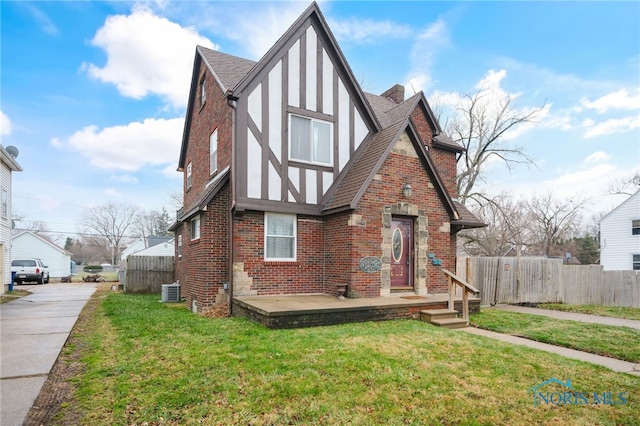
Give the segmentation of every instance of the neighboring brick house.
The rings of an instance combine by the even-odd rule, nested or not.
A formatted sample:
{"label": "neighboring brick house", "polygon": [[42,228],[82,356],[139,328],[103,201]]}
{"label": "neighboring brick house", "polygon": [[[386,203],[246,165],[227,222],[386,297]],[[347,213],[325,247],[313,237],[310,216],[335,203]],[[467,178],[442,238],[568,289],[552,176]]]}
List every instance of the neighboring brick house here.
{"label": "neighboring brick house", "polygon": [[335,294],[336,284],[348,284],[347,296],[354,298],[390,297],[396,293],[423,295],[447,292],[447,281],[441,269],[455,270],[456,234],[462,228],[484,226],[456,200],[456,157],[463,149],[443,134],[422,92],[404,100],[404,88],[398,84],[379,96],[362,92],[317,5],[313,3],[258,63],[197,46],[178,170],[184,171],[184,204],[172,228],[176,234],[176,274],[189,307],[199,312],[235,297],[253,295]]}

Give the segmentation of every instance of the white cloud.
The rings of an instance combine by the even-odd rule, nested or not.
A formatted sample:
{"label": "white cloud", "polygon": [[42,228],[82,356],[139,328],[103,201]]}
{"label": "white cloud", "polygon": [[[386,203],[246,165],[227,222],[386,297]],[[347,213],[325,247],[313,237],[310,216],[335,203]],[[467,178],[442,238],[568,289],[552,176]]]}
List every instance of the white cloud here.
{"label": "white cloud", "polygon": [[603,151],[598,151],[591,154],[585,159],[585,163],[589,164],[594,163],[596,163],[606,161],[610,159],[610,155],[606,153]]}
{"label": "white cloud", "polygon": [[11,120],[9,118],[4,112],[0,110],[0,135],[7,135],[11,134],[12,130]]}
{"label": "white cloud", "polygon": [[117,15],[108,17],[91,41],[93,45],[104,49],[107,55],[107,61],[104,67],[85,63],[82,68],[92,77],[104,82],[115,84],[122,96],[140,99],[149,94],[156,94],[175,107],[185,107],[188,95],[187,87],[191,74],[196,44],[215,49],[219,48],[205,37],[199,35],[195,28],[186,28],[157,15],[145,7],[136,7],[129,16]]}
{"label": "white cloud", "polygon": [[122,192],[121,192],[114,188],[107,188],[104,192],[104,194],[108,197],[118,197],[122,195]]}
{"label": "white cloud", "polygon": [[26,8],[28,12],[37,22],[41,27],[42,30],[46,33],[54,36],[59,34],[59,29],[50,18],[50,17],[32,3],[28,3],[20,3],[22,7]]}
{"label": "white cloud", "polygon": [[181,117],[173,119],[147,119],[142,122],[132,122],[125,126],[117,126],[105,128],[100,130],[95,126],[88,126],[77,132],[64,141],[57,138],[50,140],[53,146],[77,151],[88,159],[92,165],[100,169],[134,171],[148,165],[152,166],[169,164],[177,161],[181,142],[184,121]]}
{"label": "white cloud", "polygon": [[350,41],[358,43],[369,43],[381,38],[407,38],[411,33],[411,29],[409,26],[396,23],[392,21],[377,21],[370,19],[365,19],[352,18],[340,20],[329,20],[329,26],[338,40],[345,41]]}
{"label": "white cloud", "polygon": [[177,161],[173,164],[169,165],[162,170],[162,173],[165,177],[175,179],[181,179],[183,178],[183,174],[177,171]]}
{"label": "white cloud", "polygon": [[435,55],[450,44],[449,37],[449,30],[447,25],[443,18],[429,25],[419,32],[413,43],[410,56],[410,70],[407,76],[407,81],[406,85],[414,90],[415,92],[428,90],[433,81],[431,71],[434,65]]}
{"label": "white cloud", "polygon": [[593,120],[586,120],[584,124],[587,129],[584,134],[584,138],[590,138],[605,135],[628,132],[634,129],[640,128],[640,116],[633,116],[620,119],[609,119],[597,124],[594,123]]}
{"label": "white cloud", "polygon": [[137,177],[127,174],[122,174],[124,175],[115,176],[111,176],[110,180],[122,183],[131,184],[135,184],[139,183],[139,181]]}
{"label": "white cloud", "polygon": [[581,101],[582,106],[588,109],[595,109],[597,112],[602,113],[606,112],[611,109],[635,109],[640,110],[640,89],[636,89],[634,93],[630,93],[625,89],[621,89],[615,92],[607,94],[593,101],[590,101],[584,97]]}

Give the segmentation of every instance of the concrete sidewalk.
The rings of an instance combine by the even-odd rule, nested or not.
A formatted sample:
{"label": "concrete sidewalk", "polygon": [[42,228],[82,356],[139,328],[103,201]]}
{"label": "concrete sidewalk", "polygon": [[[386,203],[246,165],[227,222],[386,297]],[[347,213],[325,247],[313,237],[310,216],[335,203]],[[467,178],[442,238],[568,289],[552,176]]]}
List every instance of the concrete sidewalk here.
{"label": "concrete sidewalk", "polygon": [[509,305],[498,305],[487,309],[495,309],[544,316],[562,320],[567,320],[615,326],[623,326],[631,328],[640,329],[640,320],[632,320],[577,313],[558,311],[546,309]]}
{"label": "concrete sidewalk", "polygon": [[0,305],[0,426],[17,426],[22,424],[48,376],[80,313],[87,301],[96,289],[96,284],[89,283],[69,284],[53,283],[39,286],[16,286],[15,289],[29,290],[31,295]]}
{"label": "concrete sidewalk", "polygon": [[[615,359],[562,347],[539,342],[519,337],[471,327],[467,327],[459,330],[473,334],[491,338],[502,341],[545,351],[567,357],[603,366],[617,372],[621,372],[630,374],[640,376],[640,364]],[[495,309],[536,315],[540,315],[562,320],[568,320],[616,326],[623,326],[640,329],[640,321],[614,318],[592,315],[557,311],[509,305],[499,305],[494,307],[485,309]]]}

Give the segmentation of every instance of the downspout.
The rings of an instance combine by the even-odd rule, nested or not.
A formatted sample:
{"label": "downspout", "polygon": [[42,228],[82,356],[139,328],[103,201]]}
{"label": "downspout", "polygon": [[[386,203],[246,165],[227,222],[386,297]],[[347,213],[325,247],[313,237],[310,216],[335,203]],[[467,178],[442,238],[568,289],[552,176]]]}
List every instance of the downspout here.
{"label": "downspout", "polygon": [[229,248],[228,259],[228,315],[231,316],[233,310],[232,306],[233,304],[234,284],[233,280],[234,232],[234,223],[233,216],[236,202],[235,195],[235,188],[236,176],[235,172],[236,150],[236,144],[235,140],[236,132],[236,115],[237,99],[229,93],[227,95],[227,104],[232,108],[232,124],[231,135],[232,139],[231,144],[232,153],[230,173],[231,173],[230,184],[231,200],[229,210],[229,226],[228,224],[229,233],[228,250]]}

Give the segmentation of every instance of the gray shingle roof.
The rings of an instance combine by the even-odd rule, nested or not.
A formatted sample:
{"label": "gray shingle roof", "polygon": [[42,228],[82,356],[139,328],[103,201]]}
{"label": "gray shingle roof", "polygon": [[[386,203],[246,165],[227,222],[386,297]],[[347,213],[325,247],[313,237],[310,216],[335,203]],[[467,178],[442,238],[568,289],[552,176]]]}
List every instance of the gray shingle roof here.
{"label": "gray shingle roof", "polygon": [[218,79],[225,91],[232,91],[244,76],[255,66],[256,62],[246,59],[227,54],[214,50],[209,49],[198,45],[197,49],[203,57],[208,66]]}

